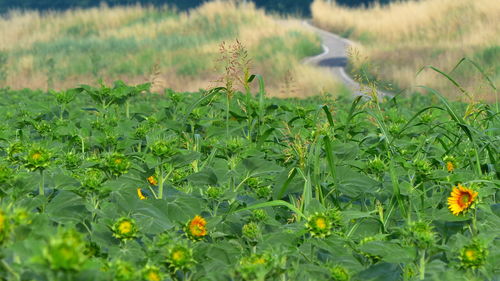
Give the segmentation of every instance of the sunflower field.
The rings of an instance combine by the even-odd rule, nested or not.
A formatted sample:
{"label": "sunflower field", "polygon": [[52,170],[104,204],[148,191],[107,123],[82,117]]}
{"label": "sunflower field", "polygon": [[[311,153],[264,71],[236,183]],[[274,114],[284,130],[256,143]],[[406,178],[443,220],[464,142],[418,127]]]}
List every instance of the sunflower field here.
{"label": "sunflower field", "polygon": [[149,280],[339,280],[500,280],[500,180],[500,116],[497,104],[451,102],[431,90],[428,96],[381,98],[319,96],[302,100],[267,98],[262,77],[251,76],[247,81],[261,85],[258,93],[236,92],[224,87],[193,93],[167,92],[163,95],[150,93],[148,84],[131,86],[119,81],[112,85],[86,86],[60,91],[0,90],[0,280]]}

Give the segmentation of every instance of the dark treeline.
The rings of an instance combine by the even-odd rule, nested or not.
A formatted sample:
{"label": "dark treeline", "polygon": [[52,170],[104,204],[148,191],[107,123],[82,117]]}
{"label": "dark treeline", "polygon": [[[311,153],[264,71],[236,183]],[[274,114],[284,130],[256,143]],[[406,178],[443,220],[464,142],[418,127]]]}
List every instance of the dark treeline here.
{"label": "dark treeline", "polygon": [[[74,8],[85,8],[99,6],[102,2],[110,6],[121,5],[132,5],[138,3],[146,5],[164,6],[162,5],[174,6],[180,10],[184,10],[196,7],[208,0],[0,0],[0,14],[12,9],[45,10],[64,10]],[[256,5],[267,10],[284,14],[295,14],[309,17],[310,13],[309,7],[313,0],[252,0]],[[368,5],[374,2],[386,3],[392,0],[335,0],[339,4],[353,7],[363,5]]]}

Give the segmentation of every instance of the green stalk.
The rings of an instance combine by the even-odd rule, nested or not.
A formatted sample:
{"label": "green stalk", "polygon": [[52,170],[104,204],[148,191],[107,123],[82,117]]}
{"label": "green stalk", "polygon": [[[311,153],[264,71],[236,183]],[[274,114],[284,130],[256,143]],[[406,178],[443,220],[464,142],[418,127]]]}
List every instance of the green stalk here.
{"label": "green stalk", "polygon": [[226,138],[228,141],[229,137],[229,116],[230,102],[229,93],[230,92],[226,93]]}
{"label": "green stalk", "polygon": [[64,108],[64,104],[61,104],[60,109],[60,120],[63,120],[63,113],[65,109]]}
{"label": "green stalk", "polygon": [[82,136],[78,136],[80,137],[81,145],[81,150],[82,154],[85,153],[85,147],[84,138]]}
{"label": "green stalk", "polygon": [[39,194],[43,196],[44,194],[45,196],[44,191],[44,173],[42,168],[40,171],[41,178],[39,188]]}
{"label": "green stalk", "polygon": [[158,188],[158,199],[163,199],[163,193],[164,183],[165,177],[164,179],[163,163],[160,163],[159,167],[159,171]]}
{"label": "green stalk", "polygon": [[477,214],[476,209],[473,210],[472,219],[472,228],[471,235],[474,237],[477,233],[478,232],[477,229]]}
{"label": "green stalk", "polygon": [[419,265],[419,278],[420,280],[424,280],[425,276],[425,249],[419,249],[420,260]]}
{"label": "green stalk", "polygon": [[127,99],[125,103],[126,117],[128,120],[130,117],[130,103],[128,99]]}
{"label": "green stalk", "polygon": [[1,264],[7,272],[8,271],[14,278],[15,281],[20,280],[20,278],[19,274],[14,271],[4,260],[1,260]]}

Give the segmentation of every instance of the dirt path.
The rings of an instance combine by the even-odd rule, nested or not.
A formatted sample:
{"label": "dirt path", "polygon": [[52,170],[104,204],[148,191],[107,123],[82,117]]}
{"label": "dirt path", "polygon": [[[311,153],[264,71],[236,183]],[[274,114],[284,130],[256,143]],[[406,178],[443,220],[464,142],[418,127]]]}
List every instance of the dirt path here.
{"label": "dirt path", "polygon": [[[325,68],[329,71],[343,83],[353,92],[355,96],[360,95],[366,95],[366,87],[362,86],[351,78],[346,72],[345,68],[347,65],[347,51],[348,47],[354,44],[353,42],[341,37],[337,35],[311,25],[308,21],[303,21],[303,25],[312,30],[319,35],[322,41],[323,52],[321,54],[304,59],[304,63],[317,65],[317,66]],[[378,96],[392,96],[392,94],[377,90]]]}

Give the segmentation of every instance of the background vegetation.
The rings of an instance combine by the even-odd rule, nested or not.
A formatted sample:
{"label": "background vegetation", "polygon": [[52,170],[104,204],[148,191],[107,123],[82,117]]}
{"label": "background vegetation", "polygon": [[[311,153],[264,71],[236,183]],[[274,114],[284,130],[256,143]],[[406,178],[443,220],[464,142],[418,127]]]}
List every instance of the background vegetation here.
{"label": "background vegetation", "polygon": [[[385,6],[375,5],[368,8],[347,8],[334,4],[330,5],[324,1],[318,0],[312,5],[313,20],[315,24],[358,42],[356,47],[359,52],[351,61],[354,71],[359,74],[363,71],[379,79],[392,82],[394,87],[414,92],[414,85],[425,85],[433,87],[450,96],[462,98],[461,93],[455,90],[447,80],[433,72],[425,71],[417,76],[418,70],[427,65],[432,65],[447,72],[451,72],[460,59],[465,56],[477,62],[496,83],[500,82],[500,6],[495,0],[480,0],[476,1],[458,0],[436,0],[396,2]],[[472,67],[459,67],[450,74],[479,99],[494,100],[495,94],[486,85],[477,82],[483,80],[480,73]]]}
{"label": "background vegetation", "polygon": [[326,73],[300,63],[300,59],[321,52],[319,39],[313,34],[303,29],[299,24],[280,24],[260,10],[249,4],[244,7],[233,3],[214,2],[205,4],[189,12],[176,12],[168,8],[149,8],[138,6],[109,8],[105,7],[57,12],[41,13],[37,11],[25,12],[13,12],[0,18],[0,39],[1,53],[0,68],[4,74],[3,84],[16,88],[53,88],[69,87],[79,83],[93,83],[99,78],[109,81],[119,78],[131,82],[155,81],[154,88],[170,88],[188,91],[208,87],[224,72],[225,65],[217,62],[220,57],[220,43],[226,41],[230,45],[238,38],[247,51],[251,69],[264,75],[269,85],[269,92],[275,95],[304,96],[324,91],[336,91],[340,88]]}
{"label": "background vegetation", "polygon": [[[158,7],[166,5],[182,10],[195,8],[208,0],[0,0],[0,11],[6,11],[10,9],[49,10],[62,10],[74,8],[85,8],[96,7],[104,3],[111,6],[122,5],[134,5],[138,3],[145,5],[154,5]],[[247,0],[247,2],[253,2],[260,8],[264,8],[269,11],[277,12],[283,14],[292,14],[297,15],[310,16],[310,5],[314,0]],[[374,2],[383,3],[387,3],[392,0],[337,0],[336,2],[343,5],[352,6],[368,5]],[[237,1],[242,2],[245,0],[238,0]]]}

